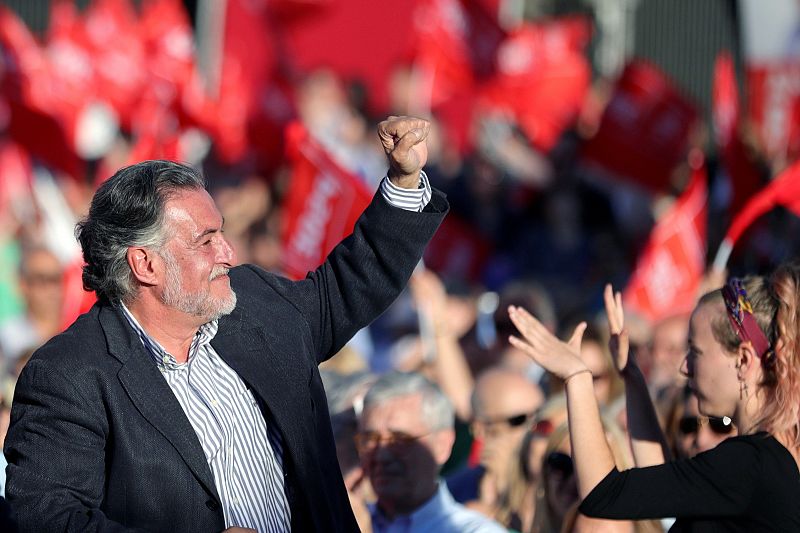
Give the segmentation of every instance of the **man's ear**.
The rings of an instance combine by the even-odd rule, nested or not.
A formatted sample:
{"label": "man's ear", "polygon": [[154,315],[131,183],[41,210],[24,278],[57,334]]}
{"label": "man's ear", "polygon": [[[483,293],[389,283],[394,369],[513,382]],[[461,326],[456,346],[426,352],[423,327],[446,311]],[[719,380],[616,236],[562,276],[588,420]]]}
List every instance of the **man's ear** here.
{"label": "man's ear", "polygon": [[440,467],[444,464],[451,455],[453,446],[455,441],[455,431],[451,429],[439,430],[434,434],[433,445],[433,452],[434,458]]}
{"label": "man's ear", "polygon": [[145,285],[157,285],[159,282],[160,267],[162,263],[161,259],[152,249],[141,247],[129,247],[126,255],[127,261],[131,269],[133,276],[141,283]]}

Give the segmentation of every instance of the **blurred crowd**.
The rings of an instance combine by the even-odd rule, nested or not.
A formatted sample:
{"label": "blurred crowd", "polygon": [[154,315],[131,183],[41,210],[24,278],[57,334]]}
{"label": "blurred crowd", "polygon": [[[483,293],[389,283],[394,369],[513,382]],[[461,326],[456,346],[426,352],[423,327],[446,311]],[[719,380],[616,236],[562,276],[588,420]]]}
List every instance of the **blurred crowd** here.
{"label": "blurred crowd", "polygon": [[[328,68],[301,74],[291,80],[292,101],[285,111],[300,122],[336,163],[374,192],[386,169],[374,125],[387,114],[428,113],[433,122],[426,171],[433,186],[446,192],[452,208],[448,221],[401,298],[372,326],[358,334],[339,354],[322,366],[341,469],[362,528],[369,532],[374,515],[367,510],[378,498],[399,505],[422,485],[442,479],[454,500],[514,531],[665,531],[668,522],[599,522],[579,515],[562,383],[551,378],[506,340],[515,331],[505,311],[511,304],[526,307],[551,330],[566,338],[579,321],[589,322],[581,352],[592,373],[608,439],[620,469],[633,466],[626,431],[623,387],[609,353],[602,294],[606,282],[625,288],[652,228],[690,181],[686,156],[692,148],[706,152],[709,191],[706,246],[712,254],[732,218],[730,185],[722,165],[718,164],[707,125],[695,124],[674,167],[660,170],[670,177],[657,192],[630,179],[614,179],[580,163],[584,148],[598,129],[615,81],[600,78],[590,81],[585,97],[547,150],[536,144],[514,116],[491,108],[472,111],[461,133],[468,141],[453,139],[452,122],[414,99],[421,81],[410,64],[397,64],[388,80],[388,103],[380,115],[368,106],[363,85]],[[110,170],[129,162],[138,145],[136,135],[120,127],[101,157],[85,160],[80,175],[72,175],[40,158],[30,159],[30,169],[16,168],[29,160],[13,150],[11,131],[0,125],[2,180],[0,209],[0,443],[7,427],[15,378],[33,351],[92,305],[92,295],[80,291],[80,250],[71,234],[76,222],[85,215],[95,187]],[[231,162],[215,151],[215,135],[183,136],[185,159],[202,168],[225,221],[225,235],[235,247],[238,263],[251,263],[282,273],[285,219],[284,198],[292,185],[293,165],[279,155],[266,166],[247,157]],[[694,456],[737,432],[732,425],[698,415],[696,399],[686,391],[679,368],[686,351],[688,316],[681,311],[652,320],[633,311],[627,320],[636,358],[644,371],[674,458]],[[444,423],[424,408],[411,411],[420,432],[394,435],[389,442],[371,439],[372,418],[361,415],[379,407],[364,401],[372,385],[399,373],[420,375],[444,394],[454,413],[452,447],[443,455],[418,439]],[[768,215],[746,235],[728,264],[732,273],[764,271],[792,254],[798,243],[797,218],[780,209]],[[777,169],[752,141],[747,147],[764,180]],[[557,106],[559,94],[549,94],[543,105]],[[433,454],[428,462],[420,458],[419,446]]]}

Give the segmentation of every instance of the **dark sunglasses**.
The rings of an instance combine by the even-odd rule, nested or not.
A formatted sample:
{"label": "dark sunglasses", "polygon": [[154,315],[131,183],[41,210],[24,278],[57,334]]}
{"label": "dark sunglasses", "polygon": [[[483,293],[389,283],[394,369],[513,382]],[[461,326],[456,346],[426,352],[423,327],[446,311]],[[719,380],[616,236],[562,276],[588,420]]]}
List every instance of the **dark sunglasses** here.
{"label": "dark sunglasses", "polygon": [[696,434],[701,426],[708,424],[715,434],[722,435],[730,434],[733,429],[733,424],[731,423],[726,424],[723,419],[703,416],[694,417],[692,416],[683,416],[679,422],[679,430],[684,434]]}
{"label": "dark sunglasses", "polygon": [[574,468],[572,457],[562,452],[552,452],[545,457],[545,464],[550,470],[554,470],[562,473],[566,477],[572,475]]}
{"label": "dark sunglasses", "polygon": [[533,415],[530,413],[524,413],[522,414],[514,415],[509,417],[505,417],[490,419],[478,420],[480,423],[488,426],[493,425],[504,423],[511,427],[519,427],[525,424]]}

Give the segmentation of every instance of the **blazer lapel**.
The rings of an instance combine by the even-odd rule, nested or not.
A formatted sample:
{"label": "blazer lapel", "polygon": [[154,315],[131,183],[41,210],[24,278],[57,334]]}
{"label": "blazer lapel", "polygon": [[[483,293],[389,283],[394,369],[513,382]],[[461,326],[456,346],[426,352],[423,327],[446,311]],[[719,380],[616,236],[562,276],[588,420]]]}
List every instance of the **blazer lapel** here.
{"label": "blazer lapel", "polygon": [[118,311],[111,308],[101,310],[100,321],[106,335],[110,353],[124,364],[118,374],[120,382],[136,408],[172,445],[184,460],[188,467],[209,493],[219,500],[213,476],[197,436],[176,398],[139,339]]}

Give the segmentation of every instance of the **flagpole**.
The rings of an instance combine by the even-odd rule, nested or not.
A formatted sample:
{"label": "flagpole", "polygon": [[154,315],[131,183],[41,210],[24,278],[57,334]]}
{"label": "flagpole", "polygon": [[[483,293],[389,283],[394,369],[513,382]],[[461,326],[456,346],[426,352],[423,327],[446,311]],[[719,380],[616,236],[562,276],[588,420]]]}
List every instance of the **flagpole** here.
{"label": "flagpole", "polygon": [[723,272],[725,269],[733,248],[733,240],[726,238],[721,243],[716,254],[713,264],[713,270],[719,272]]}

